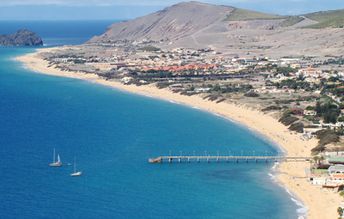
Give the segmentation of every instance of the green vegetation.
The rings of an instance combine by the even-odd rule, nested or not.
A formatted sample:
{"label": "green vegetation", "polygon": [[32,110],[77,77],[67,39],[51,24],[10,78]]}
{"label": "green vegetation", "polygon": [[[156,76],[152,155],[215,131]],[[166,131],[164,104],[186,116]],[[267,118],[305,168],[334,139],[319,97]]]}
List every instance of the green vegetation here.
{"label": "green vegetation", "polygon": [[277,111],[282,109],[280,106],[272,105],[267,107],[261,110],[264,112],[273,111]]}
{"label": "green vegetation", "polygon": [[294,131],[299,133],[303,133],[304,125],[302,122],[297,122],[293,124],[289,127],[289,130]]}
{"label": "green vegetation", "polygon": [[317,137],[319,140],[319,145],[323,145],[324,146],[331,143],[335,143],[339,141],[339,136],[335,131],[331,130],[321,130],[315,133]]}
{"label": "green vegetation", "polygon": [[291,116],[291,111],[287,110],[289,111],[285,111],[282,116],[279,120],[279,122],[280,122],[285,125],[288,126],[297,121],[298,121],[298,118]]}
{"label": "green vegetation", "polygon": [[240,21],[255,20],[274,19],[280,19],[284,17],[278,15],[270,14],[259,12],[248,10],[235,8],[231,13],[227,16],[226,21]]}
{"label": "green vegetation", "polygon": [[162,89],[167,88],[170,84],[171,83],[165,82],[159,82],[155,85],[160,89]]}
{"label": "green vegetation", "polygon": [[344,10],[331,10],[333,11],[315,12],[317,13],[306,14],[305,16],[308,18],[320,22],[318,23],[313,25],[307,26],[310,28],[326,28],[330,27],[335,28],[343,28],[344,26]]}
{"label": "green vegetation", "polygon": [[340,116],[342,117],[339,117],[337,121],[340,122],[344,122],[344,116]]}
{"label": "green vegetation", "polygon": [[338,118],[340,114],[340,110],[338,106],[332,102],[331,101],[327,101],[324,103],[322,103],[318,101],[316,104],[315,110],[317,113],[317,115],[323,117],[325,123],[336,123]]}
{"label": "green vegetation", "polygon": [[280,73],[286,76],[288,76],[291,74],[289,73],[293,73],[297,72],[297,69],[290,67],[277,67],[276,70],[277,73]]}
{"label": "green vegetation", "polygon": [[160,48],[159,48],[152,46],[145,46],[141,48],[140,49],[140,50],[149,52],[153,52],[160,51]]}
{"label": "green vegetation", "polygon": [[282,23],[281,21],[281,26],[283,27],[287,27],[292,26],[304,20],[304,18],[299,16],[291,16],[287,17]]}
{"label": "green vegetation", "polygon": [[315,110],[315,107],[313,106],[308,106],[307,105],[306,110]]}
{"label": "green vegetation", "polygon": [[249,97],[259,97],[259,94],[251,90],[251,91],[248,92],[244,94],[244,96]]}
{"label": "green vegetation", "polygon": [[253,86],[249,84],[243,84],[239,85],[233,84],[229,84],[220,86],[220,84],[209,84],[206,86],[203,87],[207,87],[211,89],[211,91],[214,91],[220,93],[229,93],[242,92],[244,93],[249,91],[254,88],[253,87]]}
{"label": "green vegetation", "polygon": [[343,208],[339,207],[338,207],[337,210],[337,212],[340,218],[343,216],[343,211],[344,213]]}
{"label": "green vegetation", "polygon": [[319,145],[317,146],[311,150],[312,154],[317,154],[324,151],[326,149],[324,145]]}
{"label": "green vegetation", "polygon": [[290,89],[301,89],[310,90],[310,83],[303,81],[298,81],[294,79],[286,79],[288,80],[284,80],[278,83],[274,84],[277,88],[282,89],[280,88],[286,87]]}
{"label": "green vegetation", "polygon": [[[326,169],[321,169],[318,167],[323,167],[322,165],[320,166],[318,166],[317,169],[312,169],[312,173],[321,175],[329,173],[328,172],[328,168],[327,170],[328,166]],[[317,162],[319,158],[319,157],[314,157],[314,161],[317,163],[319,162]]]}

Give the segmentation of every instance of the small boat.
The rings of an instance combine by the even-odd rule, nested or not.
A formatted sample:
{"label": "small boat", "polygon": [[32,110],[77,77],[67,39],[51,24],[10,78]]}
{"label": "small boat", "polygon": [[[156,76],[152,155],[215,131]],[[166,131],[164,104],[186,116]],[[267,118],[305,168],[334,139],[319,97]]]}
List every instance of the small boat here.
{"label": "small boat", "polygon": [[74,158],[74,169],[73,173],[70,174],[70,176],[75,177],[83,175],[82,174],[82,172],[80,171],[76,171],[76,162]]}
{"label": "small boat", "polygon": [[48,165],[51,167],[61,167],[62,165],[62,164],[59,154],[57,155],[57,159],[56,161],[55,149],[54,147],[53,156],[53,162]]}

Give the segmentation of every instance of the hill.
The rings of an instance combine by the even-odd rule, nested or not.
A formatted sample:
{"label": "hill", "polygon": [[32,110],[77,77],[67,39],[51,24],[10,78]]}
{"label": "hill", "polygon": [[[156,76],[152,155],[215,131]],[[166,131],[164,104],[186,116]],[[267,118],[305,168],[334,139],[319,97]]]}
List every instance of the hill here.
{"label": "hill", "polygon": [[330,28],[328,27],[337,28],[343,28],[344,26],[344,10],[333,10],[331,11],[324,11],[312,13],[304,15],[306,17],[310,19],[318,22],[317,24],[311,25],[308,27],[313,28]]}
{"label": "hill", "polygon": [[104,42],[114,40],[139,40],[143,38],[153,40],[175,40],[192,34],[214,23],[225,19],[228,14],[233,11],[233,7],[219,6],[196,2],[185,2],[167,8],[152,14],[129,21],[117,23],[113,24],[106,33],[98,37],[93,38],[91,42],[101,41]]}
{"label": "hill", "polygon": [[283,16],[271,14],[264,13],[255,11],[237,8],[236,8],[227,16],[226,20],[229,21],[240,21],[255,20],[274,19],[279,19],[283,18]]}
{"label": "hill", "polygon": [[295,55],[339,55],[344,53],[344,32],[340,29],[343,17],[343,10],[320,12],[305,15],[293,16],[284,16],[264,13],[227,6],[214,5],[196,2],[184,2],[168,7],[163,10],[136,19],[113,24],[104,34],[94,37],[87,44],[105,44],[114,43],[120,41],[128,41],[134,44],[141,42],[145,42],[153,46],[160,48],[175,48],[182,47],[198,49],[208,47],[225,53],[236,54],[247,54],[280,56]]}
{"label": "hill", "polygon": [[20,30],[19,29],[16,33],[7,35],[0,35],[0,45],[5,46],[39,46],[43,45],[43,42],[41,38],[35,33],[31,31],[24,29]]}

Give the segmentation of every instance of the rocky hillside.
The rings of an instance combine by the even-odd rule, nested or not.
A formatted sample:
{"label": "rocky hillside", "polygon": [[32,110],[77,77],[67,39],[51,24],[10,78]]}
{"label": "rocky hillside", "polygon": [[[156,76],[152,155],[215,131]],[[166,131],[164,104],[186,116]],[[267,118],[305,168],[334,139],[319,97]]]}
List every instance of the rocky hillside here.
{"label": "rocky hillside", "polygon": [[0,35],[0,45],[5,46],[41,46],[43,45],[43,41],[42,40],[37,34],[31,31],[24,29],[20,30],[19,29],[16,33],[8,35]]}
{"label": "rocky hillside", "polygon": [[149,15],[129,21],[116,23],[111,26],[106,33],[98,37],[93,38],[92,42],[100,41],[123,40],[125,39],[130,40],[136,40],[144,38],[154,40],[173,40],[188,36],[214,23],[223,21],[229,13],[234,10],[232,7],[218,6],[195,2],[191,2],[187,3],[181,3]]}
{"label": "rocky hillside", "polygon": [[160,47],[180,47],[199,48],[210,47],[222,51],[230,52],[234,54],[241,54],[246,53],[259,55],[263,54],[284,55],[294,54],[295,55],[315,55],[315,53],[322,55],[336,55],[343,54],[344,50],[344,29],[342,28],[344,14],[343,10],[324,12],[295,16],[285,16],[270,14],[247,10],[226,6],[214,5],[196,2],[184,2],[172,6],[152,14],[132,20],[113,24],[104,34],[93,38],[87,43],[109,43],[121,40],[138,41],[154,41]]}

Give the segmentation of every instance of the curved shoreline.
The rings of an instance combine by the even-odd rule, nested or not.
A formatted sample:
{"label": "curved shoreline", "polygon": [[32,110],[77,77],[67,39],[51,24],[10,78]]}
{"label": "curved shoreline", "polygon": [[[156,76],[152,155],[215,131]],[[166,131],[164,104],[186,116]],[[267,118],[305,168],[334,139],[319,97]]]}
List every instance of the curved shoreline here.
{"label": "curved shoreline", "polygon": [[[310,156],[310,151],[318,142],[314,139],[307,141],[301,140],[300,135],[290,132],[287,128],[272,117],[256,110],[226,102],[216,103],[203,99],[199,96],[185,96],[177,94],[165,89],[159,89],[151,85],[138,86],[132,85],[124,85],[119,82],[113,81],[107,81],[98,77],[97,75],[85,74],[77,72],[65,72],[53,67],[48,67],[48,62],[42,59],[37,55],[40,51],[53,50],[55,48],[41,49],[37,52],[15,58],[24,64],[24,66],[35,72],[49,75],[79,79],[112,87],[123,91],[160,99],[176,103],[185,105],[215,114],[247,128],[252,131],[262,136],[285,151],[289,156]],[[339,195],[312,185],[308,182],[305,171],[309,163],[283,163],[278,166],[277,175],[278,182],[288,190],[293,196],[302,201],[308,210],[307,214],[307,218],[331,219],[337,217],[337,207],[341,200]]]}

